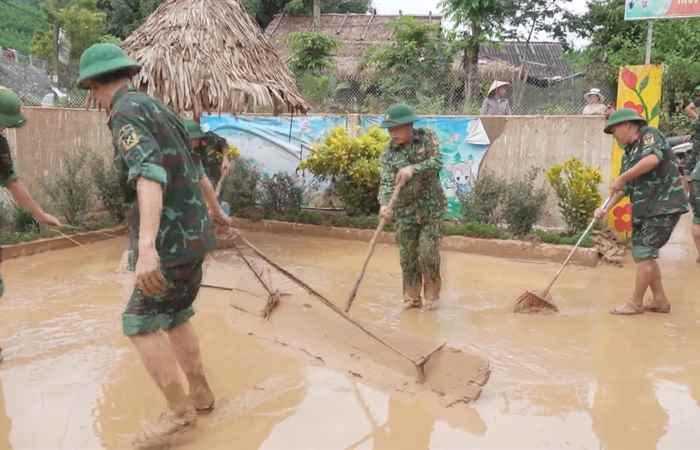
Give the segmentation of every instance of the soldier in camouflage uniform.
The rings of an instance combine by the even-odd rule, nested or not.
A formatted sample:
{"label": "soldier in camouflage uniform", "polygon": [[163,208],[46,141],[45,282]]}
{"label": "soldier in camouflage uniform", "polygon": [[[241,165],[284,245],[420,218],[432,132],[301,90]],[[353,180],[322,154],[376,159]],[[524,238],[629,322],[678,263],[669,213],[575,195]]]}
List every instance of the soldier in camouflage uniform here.
{"label": "soldier in camouflage uniform", "polygon": [[691,138],[693,143],[693,147],[686,157],[686,174],[690,176],[688,184],[689,190],[690,203],[693,213],[693,224],[692,233],[698,254],[697,262],[700,263],[700,165],[697,163],[700,158],[700,84],[694,89],[695,99],[686,108],[686,112],[688,116],[693,122],[693,132]]}
{"label": "soldier in camouflage uniform", "polygon": [[[624,151],[621,173],[614,181],[611,187],[611,208],[625,196],[629,196],[632,203],[632,255],[637,265],[635,289],[630,301],[612,310],[612,314],[629,315],[642,313],[646,311],[661,313],[670,313],[671,306],[663,287],[660,269],[656,260],[660,250],[668,241],[681,215],[688,211],[687,198],[683,189],[677,161],[663,135],[656,129],[645,125],[646,121],[632,109],[622,109],[610,115],[605,132],[613,135]],[[653,296],[650,302],[644,305],[644,296],[650,287]],[[601,218],[608,212],[600,209],[596,211],[596,217]]]}
{"label": "soldier in camouflage uniform", "polygon": [[[439,179],[442,162],[437,138],[433,132],[427,129],[412,127],[418,118],[410,107],[401,104],[390,107],[381,126],[388,129],[392,139],[389,147],[381,157],[382,168],[379,193],[380,213],[383,217],[396,220],[397,239],[400,249],[400,259],[403,277],[403,300],[407,308],[421,307],[421,290],[424,296],[423,310],[434,309],[438,307],[441,286],[439,246],[440,242],[440,220],[445,208],[446,201]],[[389,210],[388,205],[396,183],[400,183],[402,187],[394,210]]]}
{"label": "soldier in camouflage uniform", "polygon": [[[168,410],[153,424],[146,427],[136,441],[137,445],[151,445],[172,434],[196,424],[196,412],[208,412],[214,407],[214,398],[203,369],[197,336],[189,320],[194,314],[192,306],[201,284],[203,259],[215,244],[205,200],[215,221],[230,224],[211,194],[203,191],[202,184],[206,178],[200,163],[193,158],[189,145],[189,138],[179,117],[164,104],[128,86],[130,78],[141,69],[139,65],[114,44],[97,44],[85,50],[80,61],[79,87],[90,89],[92,97],[110,114],[108,124],[113,136],[114,160],[120,171],[122,184],[127,202],[131,205],[128,218],[136,276],[135,288],[122,316],[123,330],[137,349],[144,364],[167,400]],[[178,364],[186,375],[189,386],[188,396],[177,375]]]}
{"label": "soldier in camouflage uniform", "polygon": [[[21,102],[18,96],[10,90],[0,86],[0,185],[9,191],[18,205],[30,212],[37,221],[52,226],[61,226],[60,221],[55,217],[45,212],[41,207],[32,197],[19,179],[15,171],[8,142],[3,133],[6,128],[20,128],[26,124],[26,120],[21,111]],[[4,292],[4,284],[0,276],[0,298]],[[0,361],[2,361],[2,352],[0,348]]]}

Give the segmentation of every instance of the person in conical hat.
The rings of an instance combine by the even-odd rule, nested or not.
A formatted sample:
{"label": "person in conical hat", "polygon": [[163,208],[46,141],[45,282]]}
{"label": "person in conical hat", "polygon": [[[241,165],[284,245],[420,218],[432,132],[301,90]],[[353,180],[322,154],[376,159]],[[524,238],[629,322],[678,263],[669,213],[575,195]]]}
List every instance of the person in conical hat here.
{"label": "person in conical hat", "polygon": [[[45,212],[29,193],[16,174],[8,141],[4,135],[5,129],[23,127],[27,122],[21,110],[22,103],[19,97],[10,89],[0,86],[0,185],[8,190],[12,195],[16,203],[25,210],[31,213],[37,221],[52,226],[61,226],[60,221],[52,215]],[[0,276],[0,298],[4,291],[4,285]],[[0,361],[2,361],[2,355],[0,350]]]}
{"label": "person in conical hat", "polygon": [[584,98],[587,103],[583,110],[582,115],[604,115],[608,113],[608,108],[604,101],[604,97],[602,94],[600,89],[597,88],[593,88],[584,94]]}
{"label": "person in conical hat", "polygon": [[481,115],[512,115],[512,111],[509,100],[507,98],[511,83],[503,81],[493,81],[490,87],[487,97],[484,99],[481,110]]}

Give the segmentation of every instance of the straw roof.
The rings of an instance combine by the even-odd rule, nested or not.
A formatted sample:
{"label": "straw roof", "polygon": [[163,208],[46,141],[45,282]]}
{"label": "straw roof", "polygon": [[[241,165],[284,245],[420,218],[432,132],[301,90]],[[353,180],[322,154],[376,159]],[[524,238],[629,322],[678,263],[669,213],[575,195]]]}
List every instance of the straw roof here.
{"label": "straw roof", "polygon": [[162,100],[178,112],[191,111],[197,116],[204,112],[226,112],[235,114],[270,106],[275,113],[288,112],[305,112],[310,108],[299,92],[293,76],[258,26],[250,17],[239,0],[165,0],[123,43],[123,48],[144,67],[134,80],[138,88]]}

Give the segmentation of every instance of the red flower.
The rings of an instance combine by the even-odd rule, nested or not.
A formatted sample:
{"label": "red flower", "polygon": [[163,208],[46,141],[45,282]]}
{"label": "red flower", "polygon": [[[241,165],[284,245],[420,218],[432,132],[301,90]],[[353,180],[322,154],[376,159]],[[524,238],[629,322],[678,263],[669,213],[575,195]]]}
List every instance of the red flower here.
{"label": "red flower", "polygon": [[636,104],[632,101],[628,101],[623,104],[624,108],[627,108],[635,110],[641,117],[644,117],[644,107],[640,104]]}
{"label": "red flower", "polygon": [[637,84],[637,77],[635,73],[626,68],[623,68],[621,77],[624,83],[628,88],[632,90],[636,90]]}
{"label": "red flower", "polygon": [[621,232],[632,232],[632,223],[631,219],[632,211],[632,204],[630,203],[625,204],[627,205],[615,207],[613,211],[613,214],[615,218],[614,225],[616,231]]}

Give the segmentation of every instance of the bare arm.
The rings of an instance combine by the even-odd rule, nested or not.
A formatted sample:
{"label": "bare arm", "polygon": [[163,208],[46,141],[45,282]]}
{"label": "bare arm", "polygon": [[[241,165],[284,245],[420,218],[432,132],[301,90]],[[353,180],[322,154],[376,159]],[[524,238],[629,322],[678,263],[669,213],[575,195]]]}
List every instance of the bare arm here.
{"label": "bare arm", "polygon": [[694,102],[691,102],[685,109],[686,112],[689,117],[693,120],[698,120],[700,117],[696,106]]}
{"label": "bare arm", "polygon": [[136,286],[149,296],[163,292],[166,287],[165,279],[160,271],[160,262],[156,247],[156,241],[160,223],[163,204],[163,190],[161,184],[143,177],[139,177],[136,183],[140,219],[138,251],[138,258],[136,266]]}
{"label": "bare arm", "polygon": [[39,222],[54,226],[61,226],[60,221],[55,217],[45,212],[29,193],[24,185],[19,181],[16,180],[11,182],[6,186],[19,206],[31,213],[34,218]]}

